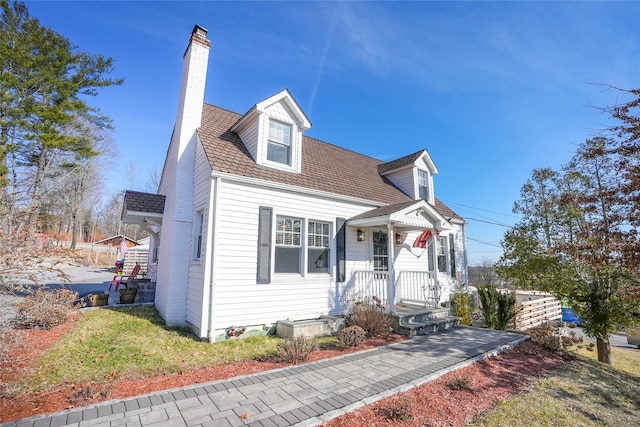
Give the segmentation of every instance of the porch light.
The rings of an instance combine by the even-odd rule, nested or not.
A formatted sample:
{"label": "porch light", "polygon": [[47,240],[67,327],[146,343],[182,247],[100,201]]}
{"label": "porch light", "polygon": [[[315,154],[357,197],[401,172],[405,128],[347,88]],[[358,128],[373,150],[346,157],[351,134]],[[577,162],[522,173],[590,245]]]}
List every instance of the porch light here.
{"label": "porch light", "polygon": [[395,236],[395,243],[398,244],[398,245],[403,243],[402,235],[398,233],[396,233]]}
{"label": "porch light", "polygon": [[357,229],[357,241],[359,242],[363,242],[365,239],[365,234],[363,230],[361,229]]}

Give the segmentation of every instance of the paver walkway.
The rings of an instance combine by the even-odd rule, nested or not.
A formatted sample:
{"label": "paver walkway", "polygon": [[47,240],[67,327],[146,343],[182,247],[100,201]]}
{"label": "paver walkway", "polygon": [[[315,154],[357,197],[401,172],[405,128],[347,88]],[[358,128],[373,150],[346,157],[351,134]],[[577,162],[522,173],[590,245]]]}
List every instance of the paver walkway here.
{"label": "paver walkway", "polygon": [[77,409],[5,423],[2,427],[27,426],[31,427],[88,426],[110,427],[115,426],[221,426],[314,426],[345,413],[432,380],[443,374],[522,342],[526,338],[521,335],[485,329],[460,327],[440,333],[418,337],[404,342],[338,357],[251,375],[185,387],[132,398],[121,401],[112,401]]}

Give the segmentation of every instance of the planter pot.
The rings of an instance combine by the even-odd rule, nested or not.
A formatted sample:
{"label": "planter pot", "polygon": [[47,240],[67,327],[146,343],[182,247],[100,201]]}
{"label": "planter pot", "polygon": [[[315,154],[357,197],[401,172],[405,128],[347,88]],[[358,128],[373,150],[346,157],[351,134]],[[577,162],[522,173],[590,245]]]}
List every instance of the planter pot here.
{"label": "planter pot", "polygon": [[119,289],[120,297],[120,304],[130,304],[134,302],[136,297],[137,291],[137,289],[121,289],[120,291]]}
{"label": "planter pot", "polygon": [[155,291],[156,283],[151,281],[147,278],[148,282],[139,283],[138,286],[137,302],[143,303],[154,302],[155,296]]}
{"label": "planter pot", "polygon": [[92,294],[88,296],[89,305],[90,307],[105,306],[108,304],[108,300],[109,296],[108,294]]}

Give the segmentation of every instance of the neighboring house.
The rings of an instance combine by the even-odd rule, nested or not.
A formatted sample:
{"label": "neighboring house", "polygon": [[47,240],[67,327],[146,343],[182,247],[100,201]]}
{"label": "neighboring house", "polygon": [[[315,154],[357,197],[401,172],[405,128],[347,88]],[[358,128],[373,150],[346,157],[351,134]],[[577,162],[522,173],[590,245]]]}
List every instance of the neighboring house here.
{"label": "neighboring house", "polygon": [[[465,221],[434,197],[433,176],[439,172],[426,149],[387,163],[302,135],[312,124],[287,89],[254,105],[246,114],[238,114],[203,102],[210,41],[206,40],[206,30],[196,25],[185,53],[178,113],[157,194],[125,192],[123,221],[142,225],[152,236],[148,272],[157,281],[155,305],[168,325],[188,325],[200,338],[221,339],[230,328],[268,328],[281,319],[301,320],[345,313],[354,299],[377,295],[393,312],[397,302],[409,300],[437,304],[448,300],[456,281],[466,282]],[[424,238],[422,248],[413,245],[421,234]]]}
{"label": "neighboring house", "polygon": [[138,245],[138,242],[135,240],[123,235],[114,235],[116,236],[111,236],[101,240],[94,242],[94,244],[108,245],[115,248],[119,248],[121,244],[123,239],[128,247],[130,248]]}

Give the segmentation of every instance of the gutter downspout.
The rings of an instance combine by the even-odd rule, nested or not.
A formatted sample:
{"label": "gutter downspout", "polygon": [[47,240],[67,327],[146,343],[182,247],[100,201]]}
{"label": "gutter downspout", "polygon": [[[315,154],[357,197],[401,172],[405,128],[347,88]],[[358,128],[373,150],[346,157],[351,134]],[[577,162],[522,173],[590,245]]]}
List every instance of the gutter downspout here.
{"label": "gutter downspout", "polygon": [[210,250],[210,254],[209,290],[208,313],[208,323],[207,338],[210,343],[215,342],[215,336],[213,336],[215,329],[214,325],[215,311],[214,307],[215,299],[216,268],[217,240],[218,217],[217,210],[219,199],[220,181],[221,177],[215,177],[210,188],[210,205],[208,222],[211,226]]}

